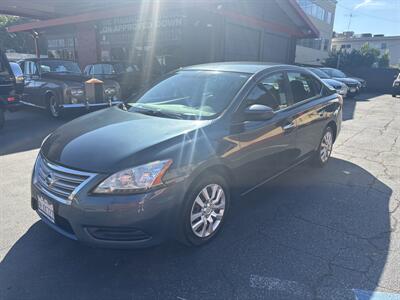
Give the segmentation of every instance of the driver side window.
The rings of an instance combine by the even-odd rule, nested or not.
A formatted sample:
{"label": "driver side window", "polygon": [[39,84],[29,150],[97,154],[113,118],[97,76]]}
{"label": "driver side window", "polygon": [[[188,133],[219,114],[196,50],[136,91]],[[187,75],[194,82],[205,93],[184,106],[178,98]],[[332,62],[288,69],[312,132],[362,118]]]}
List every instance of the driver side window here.
{"label": "driver side window", "polygon": [[276,111],[283,109],[288,107],[288,102],[287,91],[285,87],[285,78],[284,73],[277,73],[268,76],[257,83],[246,99],[247,105],[258,104],[264,105],[269,107]]}

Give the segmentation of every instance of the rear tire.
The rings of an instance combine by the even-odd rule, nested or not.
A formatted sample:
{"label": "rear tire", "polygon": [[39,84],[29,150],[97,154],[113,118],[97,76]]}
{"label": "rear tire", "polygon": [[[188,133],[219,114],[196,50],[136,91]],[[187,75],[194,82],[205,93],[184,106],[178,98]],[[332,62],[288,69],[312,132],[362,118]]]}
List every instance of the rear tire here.
{"label": "rear tire", "polygon": [[184,199],[185,203],[181,215],[181,219],[178,236],[178,240],[184,244],[190,246],[200,246],[207,243],[215,237],[220,232],[228,212],[230,204],[230,193],[228,185],[223,177],[217,174],[205,176],[200,178],[194,186],[188,190]]}
{"label": "rear tire", "polygon": [[5,122],[5,114],[4,109],[0,108],[0,128],[1,130],[4,126]]}
{"label": "rear tire", "polygon": [[326,127],[323,134],[318,148],[314,155],[314,156],[312,161],[314,166],[319,167],[324,167],[328,162],[331,155],[334,141],[334,134],[332,129],[329,125],[328,127]]}

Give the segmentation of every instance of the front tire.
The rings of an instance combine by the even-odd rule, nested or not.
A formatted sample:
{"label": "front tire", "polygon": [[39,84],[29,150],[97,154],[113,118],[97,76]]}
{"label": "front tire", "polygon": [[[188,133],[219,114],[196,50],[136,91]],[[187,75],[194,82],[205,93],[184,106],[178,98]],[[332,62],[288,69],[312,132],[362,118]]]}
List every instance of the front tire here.
{"label": "front tire", "polygon": [[220,232],[226,217],[230,204],[230,193],[228,185],[222,176],[216,174],[207,177],[203,177],[190,189],[186,195],[182,217],[181,232],[178,239],[183,243],[190,246],[200,246],[210,241]]}
{"label": "front tire", "polygon": [[4,126],[5,122],[5,114],[4,109],[0,108],[0,128],[1,130]]}
{"label": "front tire", "polygon": [[50,116],[56,119],[60,118],[61,116],[61,110],[56,96],[52,94],[49,96],[48,97],[48,109]]}
{"label": "front tire", "polygon": [[313,160],[314,167],[315,166],[320,167],[324,167],[328,162],[332,152],[334,139],[333,129],[329,126],[327,127],[326,127],[323,134],[318,148],[314,155]]}

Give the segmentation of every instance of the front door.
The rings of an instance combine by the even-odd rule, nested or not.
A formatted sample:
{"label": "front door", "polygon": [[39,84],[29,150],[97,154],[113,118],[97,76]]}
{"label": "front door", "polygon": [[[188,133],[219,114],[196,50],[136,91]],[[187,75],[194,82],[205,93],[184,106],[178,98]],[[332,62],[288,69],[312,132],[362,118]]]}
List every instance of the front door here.
{"label": "front door", "polygon": [[240,152],[237,156],[236,174],[238,174],[238,178],[237,182],[241,191],[245,191],[264,181],[285,169],[294,161],[298,154],[296,152],[296,128],[294,122],[292,113],[289,108],[290,104],[289,101],[286,76],[284,72],[279,72],[267,76],[258,82],[248,95],[240,107],[238,113],[244,113],[244,109],[250,105],[255,104],[260,104],[268,106],[274,110],[275,114],[271,119],[264,121],[246,121],[244,116],[243,121],[232,125],[233,135],[230,137],[236,141]]}
{"label": "front door", "polygon": [[25,102],[27,102],[36,106],[43,106],[40,100],[36,81],[39,79],[39,74],[36,63],[33,61],[25,61],[23,66],[23,70],[25,78],[24,94],[23,98]]}

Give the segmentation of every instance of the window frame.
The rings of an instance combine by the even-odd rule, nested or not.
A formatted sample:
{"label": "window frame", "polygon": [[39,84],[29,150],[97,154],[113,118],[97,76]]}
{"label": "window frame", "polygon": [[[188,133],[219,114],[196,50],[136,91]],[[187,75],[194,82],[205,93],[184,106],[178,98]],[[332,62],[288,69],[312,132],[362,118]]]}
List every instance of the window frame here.
{"label": "window frame", "polygon": [[289,85],[287,73],[289,71],[285,69],[286,70],[276,70],[261,76],[261,77],[254,81],[245,94],[242,98],[239,104],[232,115],[232,119],[235,123],[239,122],[243,122],[244,110],[249,106],[246,102],[250,94],[257,85],[265,79],[280,73],[282,73],[284,77],[284,82],[287,98],[288,106],[284,108],[274,111],[275,114],[279,114],[293,107],[293,101]]}

